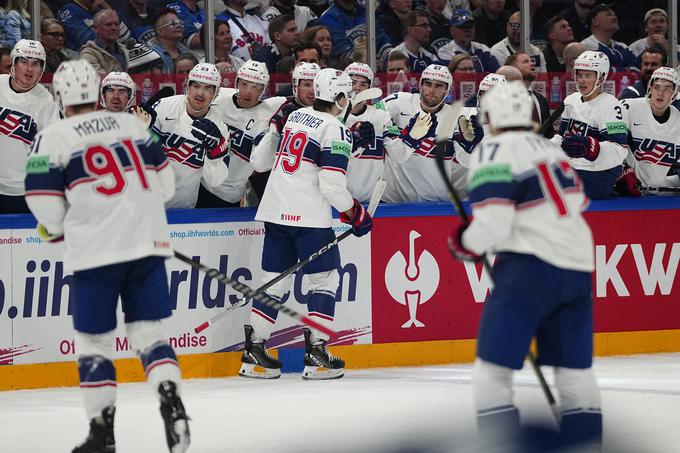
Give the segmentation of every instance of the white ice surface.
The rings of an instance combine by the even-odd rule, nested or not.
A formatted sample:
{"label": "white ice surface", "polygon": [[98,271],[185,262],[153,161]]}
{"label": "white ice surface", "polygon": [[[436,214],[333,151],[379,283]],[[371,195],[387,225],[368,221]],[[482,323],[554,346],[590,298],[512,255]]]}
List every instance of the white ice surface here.
{"label": "white ice surface", "polygon": [[[303,382],[298,375],[287,374],[275,381],[259,381],[234,377],[217,379],[197,379],[184,381],[183,401],[191,418],[192,452],[363,452],[397,451],[397,446],[415,446],[436,439],[456,451],[474,434],[475,422],[471,391],[471,365],[448,365],[444,366],[350,370],[342,380],[321,382]],[[595,371],[602,389],[606,451],[647,452],[680,452],[680,354],[653,355],[603,358],[596,360]],[[68,452],[86,436],[87,427],[78,387],[0,392],[0,452]],[[167,452],[157,400],[145,383],[119,384],[115,431],[118,452]],[[525,420],[552,417],[529,366],[516,376],[516,402]],[[549,382],[553,373],[547,371]]]}

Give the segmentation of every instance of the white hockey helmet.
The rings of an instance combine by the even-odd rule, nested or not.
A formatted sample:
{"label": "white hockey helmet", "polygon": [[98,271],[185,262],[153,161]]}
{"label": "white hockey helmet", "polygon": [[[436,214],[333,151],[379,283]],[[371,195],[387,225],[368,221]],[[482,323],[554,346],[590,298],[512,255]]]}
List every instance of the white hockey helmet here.
{"label": "white hockey helmet", "polygon": [[108,87],[122,87],[127,89],[129,98],[128,102],[125,108],[126,110],[133,105],[135,98],[134,99],[135,91],[135,84],[131,77],[125,72],[114,72],[116,71],[108,73],[101,82],[100,95],[100,105],[105,108],[106,108],[104,96]]}
{"label": "white hockey helmet", "polygon": [[219,71],[215,65],[210,63],[199,63],[191,69],[186,79],[187,89],[188,90],[189,85],[194,82],[215,87],[215,91],[213,99],[216,98],[219,93],[222,80],[222,77]]}
{"label": "white hockey helmet", "polygon": [[292,89],[293,93],[297,98],[297,89],[298,85],[301,80],[314,80],[317,74],[321,69],[319,65],[315,63],[299,62],[295,67],[292,73]]}
{"label": "white hockey helmet", "polygon": [[480,82],[478,90],[478,98],[481,93],[488,91],[492,88],[501,83],[506,83],[507,81],[506,77],[501,74],[490,73],[483,78]]}
{"label": "white hockey helmet", "polygon": [[253,60],[248,60],[237,70],[236,80],[241,79],[250,82],[263,85],[266,87],[269,81],[269,74],[265,63]]}
{"label": "white hockey helmet", "polygon": [[653,84],[655,80],[665,80],[673,83],[674,87],[674,92],[670,99],[671,104],[677,97],[678,93],[680,90],[680,76],[676,70],[670,67],[660,67],[655,70],[651,76],[648,84],[647,91],[646,95],[648,99],[651,97],[651,89]]}
{"label": "white hockey helmet", "polygon": [[314,80],[315,98],[319,100],[330,102],[335,102],[340,94],[344,94],[347,99],[351,98],[352,88],[352,82],[350,76],[343,72],[332,68],[327,68],[319,70]]}
{"label": "white hockey helmet", "polygon": [[490,126],[495,129],[501,129],[517,127],[524,127],[529,128],[533,126],[532,116],[533,112],[534,104],[530,94],[522,81],[517,80],[505,83],[501,83],[490,89],[481,100],[480,112],[482,116]]}
{"label": "white hockey helmet", "polygon": [[42,71],[39,80],[42,76],[46,65],[46,53],[41,41],[22,39],[15,44],[10,53],[11,64],[10,75],[14,78],[14,66],[17,59],[22,58],[40,60],[42,67]]}
{"label": "white hockey helmet", "polygon": [[357,62],[353,62],[345,68],[344,72],[350,76],[356,75],[361,76],[367,78],[370,86],[373,84],[374,77],[374,73],[370,67],[370,66],[364,63]]}
{"label": "white hockey helmet", "polygon": [[593,71],[597,73],[597,78],[596,87],[601,86],[606,79],[610,69],[610,63],[608,58],[604,53],[596,51],[587,50],[582,53],[575,59],[574,64],[573,73],[574,81],[576,78],[576,70],[582,70]]}
{"label": "white hockey helmet", "polygon": [[424,80],[431,80],[445,83],[447,86],[447,91],[449,91],[452,85],[453,81],[451,74],[446,66],[435,64],[431,64],[425,68],[421,74],[419,88],[422,92],[422,84]]}
{"label": "white hockey helmet", "polygon": [[99,97],[100,78],[98,74],[91,64],[84,59],[66,61],[62,62],[54,74],[53,81],[53,90],[55,99],[59,105],[63,113],[65,107],[70,106],[86,104],[96,104]]}

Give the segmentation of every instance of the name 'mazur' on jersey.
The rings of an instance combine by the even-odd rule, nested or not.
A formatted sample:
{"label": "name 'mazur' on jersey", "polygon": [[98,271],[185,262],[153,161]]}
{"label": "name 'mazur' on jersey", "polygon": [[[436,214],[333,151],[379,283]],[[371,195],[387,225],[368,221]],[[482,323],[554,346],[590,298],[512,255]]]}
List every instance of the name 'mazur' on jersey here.
{"label": "name 'mazur' on jersey", "polygon": [[[204,145],[197,140],[191,133],[194,119],[188,114],[186,105],[187,101],[185,95],[176,95],[159,100],[153,107],[156,113],[155,122],[151,125],[154,132],[159,135],[161,144],[174,170],[176,191],[174,196],[166,203],[166,208],[192,208],[196,205],[201,177],[210,186],[214,187],[220,184],[228,177],[229,171],[227,164],[229,158],[209,160]],[[211,107],[205,117],[216,124],[225,139],[229,139],[229,132],[226,125]]]}
{"label": "name 'mazur' on jersey", "polygon": [[35,136],[38,132],[51,123],[59,120],[59,114],[58,107],[45,87],[39,84],[27,92],[17,93],[10,86],[10,76],[4,73],[0,78],[0,154],[2,161],[2,166],[0,170],[0,195],[20,196],[25,193],[24,184],[26,165],[26,159]]}
{"label": "name 'mazur' on jersey", "polygon": [[175,187],[173,173],[165,154],[141,122],[132,115],[121,112],[96,111],[68,118],[49,126],[37,135],[26,168],[26,195],[27,203],[39,222],[52,234],[62,233],[66,237],[64,259],[66,266],[75,271],[128,261],[147,256],[172,256],[172,251],[164,206],[164,202],[172,196]]}
{"label": "name 'mazur' on jersey", "polygon": [[[274,165],[256,215],[255,219],[276,224],[305,227],[324,228],[330,227],[332,222],[331,206],[341,213],[353,207],[353,199],[346,187],[346,171],[352,147],[352,136],[350,131],[334,116],[329,113],[317,111],[309,106],[295,111],[290,114],[283,130]],[[257,147],[257,152],[268,152],[263,148]]]}

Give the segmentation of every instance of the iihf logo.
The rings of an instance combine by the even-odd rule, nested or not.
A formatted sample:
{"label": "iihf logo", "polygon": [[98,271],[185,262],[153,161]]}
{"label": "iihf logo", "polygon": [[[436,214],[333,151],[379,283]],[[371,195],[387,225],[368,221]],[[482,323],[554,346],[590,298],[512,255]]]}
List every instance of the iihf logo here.
{"label": "iihf logo", "polygon": [[434,294],[439,284],[439,269],[436,260],[429,251],[424,250],[416,257],[415,240],[421,236],[417,231],[413,230],[409,232],[409,243],[408,260],[401,251],[397,251],[388,261],[385,272],[385,284],[392,298],[400,304],[408,306],[409,318],[401,327],[406,328],[413,327],[425,327],[424,323],[416,319],[418,306],[427,302]]}

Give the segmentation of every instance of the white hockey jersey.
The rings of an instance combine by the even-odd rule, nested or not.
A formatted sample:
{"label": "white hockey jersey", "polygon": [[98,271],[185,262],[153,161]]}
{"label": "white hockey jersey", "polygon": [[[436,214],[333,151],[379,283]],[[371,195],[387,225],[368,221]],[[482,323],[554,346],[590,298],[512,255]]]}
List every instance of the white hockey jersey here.
{"label": "white hockey jersey", "polygon": [[669,119],[662,124],[654,118],[647,98],[634,98],[620,101],[627,110],[628,128],[629,132],[628,136],[629,152],[626,158],[628,165],[633,168],[638,179],[644,187],[680,187],[680,179],[677,175],[667,176],[672,165],[680,165],[680,111],[669,106]]}
{"label": "white hockey jersey", "polygon": [[[220,184],[227,178],[229,171],[227,164],[229,158],[211,160],[207,158],[205,147],[191,133],[194,119],[187,112],[186,95],[176,95],[159,100],[153,107],[156,113],[156,118],[152,126],[153,131],[159,135],[163,149],[168,157],[174,170],[176,191],[174,196],[166,204],[166,208],[191,208],[195,207],[198,195],[199,187],[202,176],[209,186],[216,186]],[[205,117],[217,125],[225,139],[229,139],[229,130],[212,106]]]}
{"label": "white hockey jersey", "polygon": [[352,146],[352,134],[336,117],[328,113],[316,111],[309,106],[293,112],[289,116],[283,131],[275,162],[255,218],[257,220],[284,225],[321,228],[331,227],[332,218],[331,206],[341,213],[352,208],[353,200],[346,187],[346,172]]}
{"label": "white hockey jersey", "polygon": [[172,256],[172,250],[163,202],[170,198],[174,191],[174,178],[169,162],[160,146],[154,141],[142,123],[131,114],[120,112],[97,111],[71,117],[47,127],[37,135],[27,164],[26,189],[26,200],[35,217],[52,235],[64,234],[65,242],[64,262],[68,268],[77,271],[133,260],[148,256]]}
{"label": "white hockey jersey", "polygon": [[[252,45],[251,42],[258,46],[264,46],[271,43],[268,31],[269,23],[255,15],[246,13],[242,15],[234,9],[228,7],[215,18],[228,21],[233,39],[233,44],[231,53],[245,61],[250,60],[255,50]],[[248,32],[248,36],[244,35],[244,30]],[[237,25],[236,20],[241,25]]]}
{"label": "white hockey jersey", "polygon": [[[451,132],[455,119],[451,116],[452,110],[451,105],[443,104],[441,110],[435,114],[438,122],[436,132],[438,139],[441,143],[437,145],[433,139],[427,139],[423,140],[419,149],[413,151],[407,161],[401,163],[388,154],[385,171],[385,177],[387,184],[383,200],[389,202],[441,201],[449,199],[447,187],[435,163],[435,146],[440,146],[444,146],[444,155],[447,174],[451,174],[452,168],[453,146],[451,139]],[[421,112],[419,94],[399,92],[389,96],[384,99],[385,106],[396,126],[401,129],[407,126],[410,120],[416,113]]]}
{"label": "white hockey jersey", "polygon": [[600,149],[599,156],[593,161],[583,158],[570,158],[570,164],[576,169],[590,171],[601,171],[613,168],[622,164],[628,152],[626,112],[618,99],[607,93],[602,93],[590,101],[583,102],[580,92],[575,92],[564,99],[565,109],[561,118],[559,133],[550,140],[557,145],[561,145],[563,137],[572,135],[591,136],[599,141]]}
{"label": "white hockey jersey", "polygon": [[10,75],[0,75],[0,159],[2,163],[0,167],[0,194],[11,196],[20,196],[24,194],[24,182],[27,156],[36,133],[51,123],[59,120],[59,109],[52,96],[45,87],[39,84],[29,91],[24,93],[17,93],[10,86]]}
{"label": "white hockey jersey", "polygon": [[230,136],[230,150],[229,175],[221,184],[214,186],[204,183],[204,187],[220,198],[231,203],[238,203],[245,193],[248,179],[254,171],[250,163],[250,159],[254,140],[259,134],[268,129],[271,117],[285,101],[286,97],[271,97],[251,108],[242,108],[237,106],[235,100],[237,89],[231,88],[221,88],[220,93],[211,109],[215,111],[228,127]]}
{"label": "white hockey jersey", "polygon": [[474,219],[463,235],[462,242],[464,247],[480,255],[484,253],[513,252],[532,255],[559,268],[589,272],[594,270],[594,246],[591,232],[581,213],[587,205],[587,198],[582,192],[580,178],[568,163],[567,157],[561,149],[543,138],[530,131],[504,133],[485,137],[475,149],[471,160],[468,181],[468,192],[472,207]]}
{"label": "white hockey jersey", "polygon": [[[314,20],[318,19],[316,15],[309,7],[305,6],[294,5],[294,16],[297,29],[301,33],[308,27],[308,23]],[[275,18],[282,14],[280,10],[274,6],[271,6],[263,15],[264,20],[271,22]]]}

